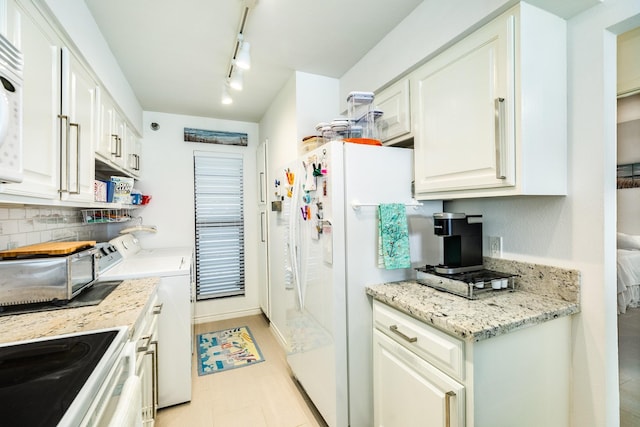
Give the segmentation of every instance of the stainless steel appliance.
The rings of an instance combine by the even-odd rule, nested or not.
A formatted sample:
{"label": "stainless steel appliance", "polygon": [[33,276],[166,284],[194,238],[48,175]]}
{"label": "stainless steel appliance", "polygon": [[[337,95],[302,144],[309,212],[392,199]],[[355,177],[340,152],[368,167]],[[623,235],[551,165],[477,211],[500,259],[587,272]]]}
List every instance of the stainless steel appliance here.
{"label": "stainless steel appliance", "polygon": [[1,259],[0,264],[0,306],[8,306],[49,302],[66,303],[94,284],[100,274],[119,262],[121,258],[113,246],[108,244],[101,244],[94,246],[96,242],[61,242],[57,244],[45,244],[33,245],[15,250],[0,252]]}
{"label": "stainless steel appliance", "polygon": [[482,215],[467,215],[463,213],[446,213],[433,213],[434,223],[434,233],[439,236],[443,237],[443,264],[434,267],[437,273],[448,274],[467,272],[480,270],[483,268],[482,249]]}

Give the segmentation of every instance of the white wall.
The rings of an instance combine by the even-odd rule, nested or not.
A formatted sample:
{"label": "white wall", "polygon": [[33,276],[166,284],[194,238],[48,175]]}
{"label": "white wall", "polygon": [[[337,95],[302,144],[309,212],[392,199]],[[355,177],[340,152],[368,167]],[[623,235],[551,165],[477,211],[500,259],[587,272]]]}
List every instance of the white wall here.
{"label": "white wall", "polygon": [[[193,151],[229,152],[244,154],[245,210],[245,296],[203,301],[196,304],[195,314],[196,322],[200,322],[259,313],[257,279],[257,257],[258,221],[257,205],[256,150],[258,142],[258,125],[254,123],[240,122],[153,112],[144,112],[144,136],[142,140],[142,151],[141,178],[135,185],[144,194],[152,195],[151,203],[135,212],[143,218],[143,223],[158,226],[158,233],[138,236],[143,247],[151,248],[189,246],[194,247],[194,216]],[[248,147],[185,142],[183,137],[184,127],[248,133]],[[159,131],[152,131],[149,126],[153,121],[160,125]]]}
{"label": "white wall", "polygon": [[[565,197],[523,197],[496,199],[455,201],[446,203],[445,210],[484,214],[485,234],[503,236],[504,258],[577,269],[581,272],[582,297],[581,313],[573,318],[572,426],[619,426],[619,406],[617,352],[615,246],[616,209],[615,198],[615,147],[616,35],[640,24],[640,3],[636,0],[607,0],[568,21],[568,110],[569,160],[568,165],[569,195]],[[341,100],[350,90],[369,90],[378,88],[418,61],[421,55],[427,57],[471,26],[509,5],[506,1],[477,2],[425,0],[415,12],[373,49],[341,79]]]}

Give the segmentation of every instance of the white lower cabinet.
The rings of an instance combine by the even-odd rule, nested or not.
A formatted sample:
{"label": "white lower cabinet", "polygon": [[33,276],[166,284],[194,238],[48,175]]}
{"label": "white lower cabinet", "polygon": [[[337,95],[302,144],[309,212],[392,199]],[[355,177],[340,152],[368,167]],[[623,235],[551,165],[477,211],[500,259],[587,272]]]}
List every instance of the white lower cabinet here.
{"label": "white lower cabinet", "polygon": [[374,376],[374,414],[375,426],[395,427],[428,426],[444,426],[451,427],[464,426],[464,411],[465,407],[464,386],[442,372],[381,332],[376,330],[373,337],[374,352],[373,356]]}
{"label": "white lower cabinet", "polygon": [[141,384],[142,420],[144,426],[153,426],[155,422],[156,414],[158,406],[158,357],[160,345],[158,335],[158,318],[162,309],[162,305],[158,303],[158,297],[154,296],[149,308],[143,315],[144,318],[139,323],[132,339],[136,346],[136,375],[140,378]]}
{"label": "white lower cabinet", "polygon": [[469,342],[450,335],[374,299],[373,304],[374,329],[373,333],[374,423],[376,427],[438,426],[455,427],[565,427],[569,426],[570,370],[570,317],[564,317],[488,339],[477,342]]}

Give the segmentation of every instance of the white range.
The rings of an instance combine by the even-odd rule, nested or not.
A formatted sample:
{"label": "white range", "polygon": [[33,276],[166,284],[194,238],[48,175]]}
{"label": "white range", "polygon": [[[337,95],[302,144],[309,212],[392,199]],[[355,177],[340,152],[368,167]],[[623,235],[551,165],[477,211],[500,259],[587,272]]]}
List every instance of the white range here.
{"label": "white range", "polygon": [[125,234],[110,241],[123,256],[123,261],[100,276],[102,280],[118,280],[151,277],[160,277],[158,293],[159,301],[162,305],[162,314],[159,318],[158,379],[158,407],[161,408],[191,401],[191,377],[193,338],[193,306],[195,299],[193,295],[194,284],[193,263],[193,249],[189,247],[146,249],[141,247],[138,239],[133,234]]}

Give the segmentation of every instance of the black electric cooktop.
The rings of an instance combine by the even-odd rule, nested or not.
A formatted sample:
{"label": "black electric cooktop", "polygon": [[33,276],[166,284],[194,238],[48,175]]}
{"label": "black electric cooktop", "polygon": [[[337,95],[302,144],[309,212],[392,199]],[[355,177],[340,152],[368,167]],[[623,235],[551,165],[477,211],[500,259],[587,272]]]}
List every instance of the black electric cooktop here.
{"label": "black electric cooktop", "polygon": [[94,333],[0,347],[0,425],[4,427],[50,427],[57,425],[89,377],[118,332],[112,330]]}

